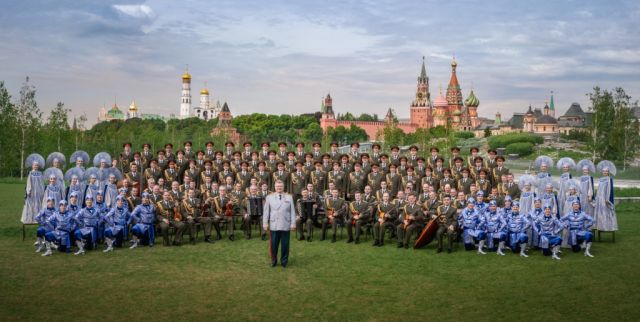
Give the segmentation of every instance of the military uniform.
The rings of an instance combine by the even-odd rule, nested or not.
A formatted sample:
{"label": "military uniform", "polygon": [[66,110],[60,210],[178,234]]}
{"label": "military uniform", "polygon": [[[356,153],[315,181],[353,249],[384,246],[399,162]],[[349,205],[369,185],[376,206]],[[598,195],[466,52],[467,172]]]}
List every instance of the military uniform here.
{"label": "military uniform", "polygon": [[[324,240],[326,236],[326,230],[330,224],[332,228],[332,242],[335,242],[336,238],[337,227],[339,223],[342,224],[344,219],[345,213],[347,210],[347,205],[345,200],[340,198],[333,199],[333,197],[328,197],[330,198],[325,199],[325,216],[322,221],[322,235],[321,240]],[[329,219],[329,213],[333,211],[333,219]]]}
{"label": "military uniform", "polygon": [[273,174],[273,178],[271,182],[271,186],[270,189],[274,189],[275,182],[279,180],[283,182],[284,183],[285,191],[289,193],[291,191],[288,191],[289,185],[289,174],[290,173],[285,170],[281,171],[276,170]]}
{"label": "military uniform", "polygon": [[238,182],[241,183],[241,189],[243,190],[249,187],[250,181],[252,177],[252,173],[248,171],[242,171],[242,170],[236,174],[236,181],[234,182]]}
{"label": "military uniform", "polygon": [[349,174],[349,179],[347,183],[347,199],[349,199],[353,198],[354,194],[358,191],[362,192],[364,189],[366,183],[365,181],[366,179],[366,175],[361,171],[357,172],[353,172]]}
{"label": "military uniform", "polygon": [[504,195],[508,195],[509,196],[514,200],[519,199],[520,197],[521,192],[519,187],[519,185],[513,182],[503,183],[503,190]]}
{"label": "military uniform", "polygon": [[307,198],[301,198],[297,200],[296,205],[297,216],[296,223],[296,227],[299,238],[299,240],[305,239],[304,234],[304,229],[306,226],[307,236],[307,240],[311,241],[313,231],[313,227],[316,217],[315,215],[317,211],[317,198],[307,196]]}
{"label": "military uniform", "polygon": [[[371,218],[371,208],[368,202],[362,201],[354,201],[350,203],[349,208],[347,225],[347,229],[349,238],[349,242],[353,241],[353,233],[354,225],[356,230],[355,237],[355,242],[359,244],[360,233],[364,225],[370,222]],[[359,217],[357,220],[355,217],[356,213]]]}
{"label": "military uniform", "polygon": [[327,186],[327,175],[324,171],[313,170],[309,175],[309,180],[312,185],[313,185],[314,191],[316,191],[320,192],[325,190]]}
{"label": "military uniform", "polygon": [[[156,204],[156,220],[163,236],[164,246],[170,246],[169,231],[170,226],[175,228],[174,245],[180,245],[185,226],[184,222],[175,220],[177,208],[176,206],[177,204],[172,200],[162,200]],[[167,219],[168,223],[163,220]]]}
{"label": "military uniform", "polygon": [[195,244],[196,229],[197,229],[195,224],[199,223],[203,226],[205,238],[205,241],[210,242],[212,219],[211,217],[204,217],[200,210],[200,199],[187,197],[181,203],[182,207],[183,219],[189,231],[191,244]]}
{"label": "military uniform", "polygon": [[[424,225],[424,216],[423,211],[421,206],[416,203],[412,205],[406,203],[403,208],[403,216],[404,216],[401,220],[400,224],[397,225],[397,234],[398,246],[399,248],[403,246],[408,249],[411,238],[411,236],[415,231],[420,231]],[[409,220],[409,223],[405,226],[404,220]],[[414,219],[410,220],[409,217],[414,216]]]}
{"label": "military uniform", "polygon": [[394,198],[396,197],[397,193],[401,188],[402,182],[402,177],[397,173],[387,173],[386,178],[387,186],[391,192],[391,197]]}
{"label": "military uniform", "polygon": [[305,173],[302,171],[296,171],[290,174],[289,187],[288,191],[292,195],[295,203],[301,196],[302,190],[306,188],[307,182]]}
{"label": "military uniform", "polygon": [[328,173],[328,182],[333,182],[335,186],[335,187],[339,192],[339,196],[340,196],[344,197],[346,189],[347,178],[346,173],[340,170],[338,171],[332,170],[332,171]]}
{"label": "military uniform", "polygon": [[[442,251],[443,247],[443,237],[446,232],[448,241],[448,252],[451,252],[452,250],[453,241],[455,236],[455,229],[457,226],[457,212],[455,207],[451,206],[442,205],[437,208],[436,213],[436,218],[438,225],[438,229],[436,233],[436,237],[438,241],[438,252]],[[453,230],[448,229],[452,225]]]}
{"label": "military uniform", "polygon": [[492,169],[490,169],[492,176],[492,187],[497,187],[502,181],[501,182],[502,175],[505,175],[509,173],[509,169],[503,166],[504,167],[497,167],[497,166]]}
{"label": "military uniform", "polygon": [[257,179],[257,183],[258,187],[262,187],[262,184],[266,183],[268,187],[271,187],[271,174],[267,170],[260,172],[259,170],[255,172],[254,172],[253,176]]}
{"label": "military uniform", "polygon": [[[395,229],[395,222],[397,219],[397,210],[394,204],[390,202],[388,203],[381,202],[373,208],[374,214],[374,219],[375,223],[373,229],[374,242],[374,246],[383,246],[384,242],[384,236],[387,229]],[[382,224],[378,219],[383,219]]]}
{"label": "military uniform", "polygon": [[[234,240],[234,230],[235,226],[233,216],[238,213],[238,205],[233,203],[232,199],[228,196],[222,197],[219,195],[212,199],[211,206],[211,213],[214,214],[213,221],[216,231],[219,240],[221,238],[220,229],[220,224],[227,224],[227,230],[230,240]],[[229,202],[231,202],[232,213],[231,217],[226,215],[227,206]]]}

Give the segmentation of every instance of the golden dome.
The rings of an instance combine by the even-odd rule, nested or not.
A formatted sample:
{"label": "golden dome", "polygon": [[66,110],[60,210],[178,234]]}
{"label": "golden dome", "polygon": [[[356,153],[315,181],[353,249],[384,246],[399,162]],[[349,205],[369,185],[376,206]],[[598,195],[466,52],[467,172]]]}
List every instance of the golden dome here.
{"label": "golden dome", "polygon": [[453,58],[451,64],[452,67],[456,67],[457,66],[457,62],[456,62],[455,58]]}
{"label": "golden dome", "polygon": [[209,93],[208,89],[205,88],[201,90],[200,93],[202,95],[209,95]]}
{"label": "golden dome", "polygon": [[191,75],[187,72],[189,71],[185,71],[182,75],[182,79],[186,80],[187,79],[191,80],[189,79],[191,79]]}
{"label": "golden dome", "polygon": [[129,111],[137,111],[137,107],[135,103],[135,101],[132,101],[131,105],[129,107]]}

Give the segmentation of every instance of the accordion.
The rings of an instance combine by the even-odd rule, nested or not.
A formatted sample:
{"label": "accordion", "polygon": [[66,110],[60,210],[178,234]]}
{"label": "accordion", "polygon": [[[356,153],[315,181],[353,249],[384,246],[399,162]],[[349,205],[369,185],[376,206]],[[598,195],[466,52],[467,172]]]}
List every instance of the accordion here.
{"label": "accordion", "polygon": [[306,223],[306,220],[310,218],[314,221],[316,221],[316,215],[315,210],[313,206],[316,204],[315,200],[300,200],[300,216],[302,221]]}
{"label": "accordion", "polygon": [[251,195],[248,199],[249,203],[249,212],[250,216],[255,217],[259,217],[263,215],[264,198],[260,197],[261,196],[255,197],[251,197]]}

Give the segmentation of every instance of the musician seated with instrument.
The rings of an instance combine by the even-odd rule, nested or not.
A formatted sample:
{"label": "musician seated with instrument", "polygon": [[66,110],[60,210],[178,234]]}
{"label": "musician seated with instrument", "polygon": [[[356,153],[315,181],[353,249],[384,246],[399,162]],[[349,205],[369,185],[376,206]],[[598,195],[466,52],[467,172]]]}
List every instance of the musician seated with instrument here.
{"label": "musician seated with instrument", "polygon": [[448,244],[447,252],[451,254],[453,242],[455,235],[455,229],[457,226],[457,212],[454,206],[451,205],[451,197],[445,194],[442,199],[443,204],[437,207],[436,214],[432,216],[432,220],[436,221],[438,225],[438,229],[436,233],[436,237],[438,241],[438,245],[437,252],[440,253],[443,249],[443,237],[445,233],[447,234]]}
{"label": "musician seated with instrument", "polygon": [[234,224],[234,215],[240,214],[239,206],[235,204],[233,198],[227,194],[227,187],[223,185],[219,187],[218,195],[212,199],[212,204],[210,210],[212,214],[214,214],[213,220],[217,235],[217,240],[221,239],[220,228],[221,224],[225,224],[227,227],[228,237],[230,241],[235,241],[234,232],[235,227]]}
{"label": "musician seated with instrument", "polygon": [[[296,224],[298,236],[298,240],[301,241],[306,239],[308,242],[312,242],[313,226],[317,219],[317,210],[318,206],[316,198],[312,198],[308,189],[303,189],[301,193],[301,198],[297,200],[296,207]],[[305,227],[307,232],[307,236],[305,239],[304,233]]]}
{"label": "musician seated with instrument", "polygon": [[264,209],[264,201],[266,196],[259,194],[257,185],[253,184],[248,188],[249,193],[245,200],[245,204],[246,212],[243,217],[243,227],[245,234],[245,239],[250,239],[252,230],[251,228],[253,223],[257,222],[261,228],[261,236],[262,240],[267,240],[266,232],[263,228],[262,221],[262,217]]}
{"label": "musician seated with instrument", "polygon": [[191,244],[197,243],[195,238],[197,226],[194,224],[199,223],[203,226],[205,238],[205,242],[212,243],[211,236],[212,219],[209,215],[208,211],[201,206],[201,200],[196,197],[196,189],[187,189],[187,197],[182,200],[181,206],[184,220],[190,235],[190,240]]}
{"label": "musician seated with instrument", "polygon": [[411,237],[415,232],[421,231],[424,225],[424,213],[421,205],[416,203],[416,196],[410,193],[407,197],[407,204],[404,205],[403,210],[403,216],[402,221],[397,227],[398,248],[404,247],[408,250]]}
{"label": "musician seated with instrument", "polygon": [[322,221],[322,233],[321,240],[324,240],[326,236],[326,231],[329,226],[333,227],[332,228],[332,243],[336,243],[336,236],[337,228],[338,224],[343,224],[344,220],[345,212],[347,209],[347,204],[345,200],[339,197],[339,191],[335,189],[331,191],[331,197],[325,199],[325,203],[324,207],[325,211],[325,215]]}
{"label": "musician seated with instrument", "polygon": [[355,226],[355,243],[359,244],[360,235],[364,226],[370,222],[371,218],[371,209],[370,204],[362,200],[362,193],[359,191],[354,191],[354,201],[350,203],[348,215],[349,219],[347,222],[347,229],[349,238],[347,243],[351,243],[354,242],[353,235],[353,229]]}
{"label": "musician seated with instrument", "polygon": [[390,193],[391,192],[387,191],[382,194],[382,199],[374,208],[374,215],[375,223],[373,229],[374,241],[373,246],[377,246],[382,247],[384,244],[384,236],[387,229],[393,230],[396,226],[394,223],[397,217],[397,210],[395,204],[392,203],[390,199]]}
{"label": "musician seated with instrument", "polygon": [[175,227],[175,233],[173,245],[180,245],[185,226],[182,220],[182,215],[178,210],[178,205],[172,198],[170,192],[166,191],[163,194],[163,199],[156,204],[156,221],[163,237],[164,246],[169,246],[171,245],[169,237],[169,227]]}

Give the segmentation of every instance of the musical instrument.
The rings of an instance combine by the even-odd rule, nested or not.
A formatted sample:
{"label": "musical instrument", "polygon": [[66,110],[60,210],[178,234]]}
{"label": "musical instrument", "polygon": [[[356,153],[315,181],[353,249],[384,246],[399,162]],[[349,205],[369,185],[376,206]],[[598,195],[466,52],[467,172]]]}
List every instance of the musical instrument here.
{"label": "musical instrument", "polygon": [[230,201],[229,200],[225,207],[225,216],[230,217],[234,216],[233,215],[233,203]]}
{"label": "musical instrument", "polygon": [[410,217],[412,215],[404,213],[404,219],[403,230],[406,230],[407,228],[413,221]]}
{"label": "musical instrument", "polygon": [[302,222],[306,222],[310,217],[314,222],[316,219],[316,212],[314,206],[316,201],[307,199],[308,200],[301,200],[300,203],[299,211]]}
{"label": "musical instrument", "polygon": [[259,217],[263,215],[263,203],[264,199],[262,197],[258,196],[255,197],[251,196],[248,198],[249,202],[249,212],[252,217]]}
{"label": "musical instrument", "polygon": [[439,226],[436,220],[431,220],[426,226],[416,240],[414,245],[414,249],[422,248],[431,242],[432,242],[435,237],[437,231]]}
{"label": "musical instrument", "polygon": [[380,219],[384,220],[385,218],[385,212],[381,211],[379,211],[379,219]]}
{"label": "musical instrument", "polygon": [[350,206],[351,213],[352,215],[352,219],[351,224],[355,226],[357,219],[355,219],[355,216],[359,216],[360,214],[360,212],[354,209],[353,202]]}
{"label": "musical instrument", "polygon": [[183,217],[182,215],[179,211],[178,212],[176,207],[174,207],[174,221],[182,221]]}

